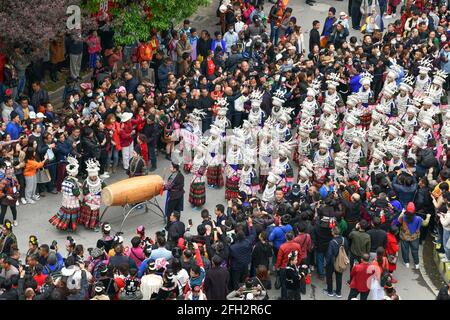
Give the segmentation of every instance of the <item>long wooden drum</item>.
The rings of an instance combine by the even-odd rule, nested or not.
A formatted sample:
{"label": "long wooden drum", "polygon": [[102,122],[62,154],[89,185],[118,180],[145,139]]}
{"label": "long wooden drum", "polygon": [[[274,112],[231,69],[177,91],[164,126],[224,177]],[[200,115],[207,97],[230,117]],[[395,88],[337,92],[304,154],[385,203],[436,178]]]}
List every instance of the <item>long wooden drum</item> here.
{"label": "long wooden drum", "polygon": [[107,206],[119,206],[137,203],[148,200],[160,194],[164,184],[163,178],[158,175],[149,175],[145,176],[141,176],[127,179],[109,185],[102,190],[102,201]]}

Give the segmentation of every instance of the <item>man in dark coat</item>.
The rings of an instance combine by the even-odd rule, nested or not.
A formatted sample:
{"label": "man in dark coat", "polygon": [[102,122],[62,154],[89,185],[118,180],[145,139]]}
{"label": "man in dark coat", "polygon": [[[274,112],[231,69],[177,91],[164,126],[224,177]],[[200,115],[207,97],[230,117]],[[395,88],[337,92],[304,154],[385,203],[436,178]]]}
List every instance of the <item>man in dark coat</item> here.
{"label": "man in dark coat", "polygon": [[204,282],[204,287],[206,296],[208,300],[225,300],[228,293],[228,285],[230,278],[227,268],[221,266],[222,260],[221,256],[215,255],[212,259],[212,268],[207,271]]}
{"label": "man in dark coat", "polygon": [[309,49],[311,54],[313,51],[314,46],[317,45],[318,45],[320,49],[320,35],[319,31],[320,27],[320,23],[318,20],[314,20],[313,23],[313,27],[310,32],[309,45]]}
{"label": "man in dark coat", "polygon": [[256,235],[251,218],[250,217],[247,223],[249,235],[247,237],[244,231],[242,230],[236,233],[236,242],[230,246],[231,268],[231,274],[232,286],[233,290],[237,290],[239,288],[239,284],[243,282],[248,275],[249,269],[249,265],[251,261],[251,256],[253,245]]}
{"label": "man in dark coat", "polygon": [[165,217],[167,220],[174,211],[183,212],[184,186],[184,175],[180,172],[178,164],[172,163],[171,172],[167,182],[165,184],[164,189],[167,190],[167,194],[165,212]]}
{"label": "man in dark coat", "polygon": [[180,221],[180,212],[176,211],[174,211],[170,216],[169,221],[166,227],[164,228],[168,231],[167,237],[168,245],[172,248],[176,246],[178,242],[179,238],[183,237],[185,232],[185,227],[184,223]]}

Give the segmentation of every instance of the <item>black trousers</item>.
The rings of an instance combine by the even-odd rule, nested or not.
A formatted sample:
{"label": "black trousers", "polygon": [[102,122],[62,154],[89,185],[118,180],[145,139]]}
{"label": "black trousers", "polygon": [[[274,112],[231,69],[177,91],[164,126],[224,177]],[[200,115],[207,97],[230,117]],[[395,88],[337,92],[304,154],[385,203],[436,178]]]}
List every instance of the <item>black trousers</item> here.
{"label": "black trousers", "polygon": [[301,298],[300,289],[291,290],[293,289],[287,289],[287,300],[301,300]]}
{"label": "black trousers", "polygon": [[0,218],[0,224],[2,224],[3,226],[5,216],[7,211],[7,208],[10,207],[13,216],[13,220],[17,220],[17,209],[15,205],[13,206],[1,205]]}
{"label": "black trousers", "polygon": [[355,28],[360,28],[360,24],[362,16],[361,12],[360,11],[360,6],[353,5],[351,8],[352,27]]}
{"label": "black trousers", "polygon": [[100,165],[99,175],[100,173],[100,175],[104,174],[107,163],[108,156],[108,152],[107,151],[102,149],[100,153],[99,161]]}
{"label": "black trousers", "polygon": [[348,298],[348,300],[353,300],[351,299],[358,297],[356,296],[360,295],[360,300],[367,300],[369,295],[370,291],[364,292],[359,292],[359,291],[355,289],[351,289]]}
{"label": "black trousers", "polygon": [[168,201],[165,214],[168,219],[174,211],[179,211],[179,212],[183,211],[183,197],[178,198],[180,199],[171,199]]}
{"label": "black trousers", "polygon": [[20,188],[19,193],[21,198],[25,198],[25,179],[23,173],[21,174],[16,174],[16,177],[18,181]]}
{"label": "black trousers", "polygon": [[332,293],[333,291],[333,274],[335,274],[336,280],[336,289],[335,291],[337,295],[341,295],[342,285],[342,273],[336,272],[335,268],[334,270],[334,265],[327,264],[326,267],[326,275],[327,289],[328,293]]}
{"label": "black trousers", "polygon": [[236,269],[231,269],[231,278],[232,290],[236,290],[238,289],[240,284],[244,282],[248,275],[249,274],[248,267],[242,267],[244,268]]}

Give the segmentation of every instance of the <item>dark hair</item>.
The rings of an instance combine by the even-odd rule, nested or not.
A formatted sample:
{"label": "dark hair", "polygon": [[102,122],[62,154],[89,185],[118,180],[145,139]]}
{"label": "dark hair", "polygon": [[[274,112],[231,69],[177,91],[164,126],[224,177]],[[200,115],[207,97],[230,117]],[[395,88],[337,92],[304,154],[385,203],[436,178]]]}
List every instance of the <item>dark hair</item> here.
{"label": "dark hair", "polygon": [[79,244],[75,246],[74,253],[78,255],[80,255],[84,250],[84,249],[82,244]]}
{"label": "dark hair", "polygon": [[141,238],[138,236],[136,236],[132,238],[131,241],[132,247],[135,248],[139,247],[139,246],[141,242]]}
{"label": "dark hair", "polygon": [[320,23],[318,20],[314,20],[312,24],[314,26],[315,26]]}
{"label": "dark hair", "polygon": [[166,243],[166,239],[165,238],[161,236],[157,236],[156,241],[158,245],[158,247],[164,247]]}
{"label": "dark hair", "polygon": [[295,236],[293,232],[292,231],[288,231],[286,234],[286,239],[287,241],[291,241],[293,240]]}
{"label": "dark hair", "polygon": [[376,250],[377,259],[377,263],[378,263],[381,268],[383,264],[383,258],[385,253],[385,249],[382,247],[378,247]]}
{"label": "dark hair", "polygon": [[381,220],[380,218],[376,216],[376,218],[375,216],[372,220],[372,223],[375,229],[379,228],[380,224],[381,224]]}
{"label": "dark hair", "polygon": [[173,211],[172,214],[177,220],[180,220],[180,212],[178,211]]}
{"label": "dark hair", "polygon": [[212,262],[214,266],[220,266],[221,262],[222,264],[223,259],[218,255],[214,255],[212,258]]}
{"label": "dark hair", "polygon": [[201,212],[201,217],[204,219],[209,218],[209,211],[207,209],[203,209]]}
{"label": "dark hair", "polygon": [[216,207],[216,209],[222,213],[226,212],[225,211],[225,208],[223,204],[217,204]]}
{"label": "dark hair", "polygon": [[362,219],[363,220],[360,220],[359,224],[361,229],[364,230],[366,230],[368,226],[368,224],[366,220]]}
{"label": "dark hair", "polygon": [[198,225],[197,229],[198,235],[201,235],[202,236],[206,234],[206,229],[205,225],[201,224],[199,225]]}

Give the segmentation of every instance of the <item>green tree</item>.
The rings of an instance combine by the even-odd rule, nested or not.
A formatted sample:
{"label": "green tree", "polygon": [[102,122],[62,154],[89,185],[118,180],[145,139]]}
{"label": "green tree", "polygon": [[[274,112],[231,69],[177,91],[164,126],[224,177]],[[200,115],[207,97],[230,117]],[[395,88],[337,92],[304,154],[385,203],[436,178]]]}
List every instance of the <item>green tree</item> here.
{"label": "green tree", "polygon": [[[171,26],[172,22],[177,23],[195,13],[199,6],[206,6],[210,0],[143,0],[139,1],[121,0],[115,0],[110,11],[115,38],[116,43],[122,45],[129,44],[141,40],[147,39],[152,29],[160,30],[168,30]],[[92,11],[98,10],[98,5],[102,0],[89,0],[87,6]]]}

